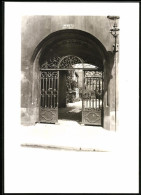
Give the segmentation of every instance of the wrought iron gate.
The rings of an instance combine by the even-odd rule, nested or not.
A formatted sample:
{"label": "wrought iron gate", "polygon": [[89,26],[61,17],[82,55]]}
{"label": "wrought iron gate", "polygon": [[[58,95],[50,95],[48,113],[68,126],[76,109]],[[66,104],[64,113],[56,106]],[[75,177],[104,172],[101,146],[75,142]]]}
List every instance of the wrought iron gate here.
{"label": "wrought iron gate", "polygon": [[103,103],[103,76],[102,71],[92,71],[84,70],[84,79],[83,86],[82,105],[82,122],[83,124],[98,125],[102,125],[102,121]]}
{"label": "wrought iron gate", "polygon": [[[94,68],[93,65],[88,65],[83,62],[83,60],[76,56],[72,56],[71,55],[60,58],[60,57],[56,58],[52,61],[50,63],[46,63],[41,65],[41,76],[40,81],[41,85],[40,94],[40,122],[50,123],[54,123],[58,122],[58,108],[59,80],[59,71],[64,71],[71,72],[75,70],[76,69],[82,70],[83,72],[83,79],[82,102],[82,123],[84,124],[95,125],[102,125],[103,111],[103,73],[102,69]],[[76,63],[77,67],[73,67]],[[67,76],[69,77],[72,75],[68,74]],[[70,84],[70,82],[67,83]]]}
{"label": "wrought iron gate", "polygon": [[58,120],[58,85],[59,71],[41,71],[41,78],[40,80],[41,82],[40,106],[40,122],[52,123],[56,123]]}

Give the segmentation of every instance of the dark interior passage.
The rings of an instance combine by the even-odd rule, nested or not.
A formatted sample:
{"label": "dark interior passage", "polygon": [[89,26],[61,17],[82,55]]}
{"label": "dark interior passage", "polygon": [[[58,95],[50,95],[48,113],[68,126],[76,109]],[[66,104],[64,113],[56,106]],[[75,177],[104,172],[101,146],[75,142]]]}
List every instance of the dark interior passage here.
{"label": "dark interior passage", "polygon": [[59,95],[58,104],[58,108],[65,108],[66,106],[66,92],[67,88],[66,83],[66,71],[59,71]]}

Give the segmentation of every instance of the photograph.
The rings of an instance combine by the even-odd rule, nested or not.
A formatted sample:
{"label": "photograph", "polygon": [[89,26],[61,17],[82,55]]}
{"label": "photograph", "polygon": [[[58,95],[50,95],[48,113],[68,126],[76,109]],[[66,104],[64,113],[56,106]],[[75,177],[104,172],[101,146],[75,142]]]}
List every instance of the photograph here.
{"label": "photograph", "polygon": [[[64,129],[64,138],[66,132],[69,133],[70,126],[78,134],[78,143],[82,136],[85,130],[89,143],[92,136],[95,137],[97,133],[109,130],[109,132],[116,132],[118,125],[118,120],[117,116],[118,108],[118,71],[119,51],[118,47],[119,41],[119,31],[118,24],[119,16],[44,16],[22,16],[21,33],[21,124],[24,126],[34,126],[39,129],[45,129],[49,132],[53,129],[59,130],[60,129]],[[93,151],[95,146],[90,146]],[[84,146],[80,144],[80,149]],[[108,33],[110,29],[112,33]]]}
{"label": "photograph", "polygon": [[[138,105],[139,93],[139,3],[126,3],[66,2],[5,2],[4,7],[4,25],[5,41],[4,45],[5,53],[4,59],[5,77],[5,104],[4,157],[5,161],[4,168],[5,181],[4,188],[5,193],[108,193],[136,193],[139,189],[138,177],[139,119]],[[135,13],[131,16],[131,10]]]}

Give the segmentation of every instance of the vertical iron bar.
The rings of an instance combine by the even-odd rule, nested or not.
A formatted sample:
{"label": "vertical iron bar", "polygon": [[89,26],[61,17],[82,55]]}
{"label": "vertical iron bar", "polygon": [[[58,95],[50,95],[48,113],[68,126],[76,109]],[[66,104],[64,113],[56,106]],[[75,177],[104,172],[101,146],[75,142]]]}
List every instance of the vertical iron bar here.
{"label": "vertical iron bar", "polygon": [[[91,82],[91,78],[89,78],[89,95],[91,95]],[[89,108],[91,108],[91,96],[89,98]]]}
{"label": "vertical iron bar", "polygon": [[43,108],[44,106],[44,98],[45,96],[44,93],[45,95],[44,90],[44,77],[43,80]]}
{"label": "vertical iron bar", "polygon": [[54,101],[54,74],[52,74],[52,107],[53,109]]}
{"label": "vertical iron bar", "polygon": [[97,109],[97,77],[96,79],[96,111]]}
{"label": "vertical iron bar", "polygon": [[48,72],[46,72],[46,94],[47,98],[46,101],[47,103],[46,102],[48,108]]}
{"label": "vertical iron bar", "polygon": [[[85,75],[84,77],[85,73],[85,71],[83,69],[83,78],[82,81],[83,81],[82,85],[83,83],[82,88],[82,108],[84,109],[85,108],[85,104],[84,93],[85,79]],[[83,111],[84,111],[84,110],[83,109]]]}
{"label": "vertical iron bar", "polygon": [[51,84],[52,77],[52,73],[51,71],[50,84],[50,108],[52,108],[52,82]]}
{"label": "vertical iron bar", "polygon": [[101,120],[102,118],[102,126],[103,124],[103,117],[104,113],[103,106],[103,79],[104,81],[103,76],[103,70],[102,73],[102,106],[101,111],[102,115]]}
{"label": "vertical iron bar", "polygon": [[56,119],[58,122],[58,102],[59,98],[58,100],[59,96],[58,94],[59,92],[59,71],[56,71],[57,75],[57,80],[56,78],[57,84],[56,83],[57,93],[57,97],[56,99],[57,103],[57,107],[56,105],[57,109],[57,119]]}
{"label": "vertical iron bar", "polygon": [[86,71],[82,70],[82,82],[83,80],[82,85],[82,122],[84,125],[84,116],[85,102],[84,96],[85,88],[84,90],[85,84],[85,72]]}
{"label": "vertical iron bar", "polygon": [[55,109],[57,105],[57,92],[56,85],[57,75],[55,75],[55,79],[54,83],[55,87],[54,86],[55,90]]}
{"label": "vertical iron bar", "polygon": [[54,73],[52,76],[52,107],[54,107]]}
{"label": "vertical iron bar", "polygon": [[[55,107],[57,107],[57,83],[58,75],[57,75],[56,74],[55,81],[55,88],[56,92],[55,101]],[[57,73],[58,74],[58,71]]]}
{"label": "vertical iron bar", "polygon": [[46,85],[45,98],[45,107],[47,107],[47,76],[46,78]]}
{"label": "vertical iron bar", "polygon": [[48,83],[47,87],[47,91],[48,103],[48,109],[49,107],[49,77],[47,77],[47,83]]}
{"label": "vertical iron bar", "polygon": [[50,107],[50,76],[49,78],[49,109]]}
{"label": "vertical iron bar", "polygon": [[[103,83],[102,78],[101,76],[100,81],[100,89],[102,93],[101,93],[101,97],[102,96],[103,90],[102,87],[102,81]],[[102,97],[101,98],[100,105],[101,110],[102,108],[102,103],[103,99],[102,101],[103,97]]]}
{"label": "vertical iron bar", "polygon": [[57,74],[55,82],[56,95],[55,103],[55,107],[57,107],[58,103],[57,101],[58,95],[57,84],[58,76],[58,72],[57,70]]}
{"label": "vertical iron bar", "polygon": [[96,108],[96,78],[94,78],[95,82],[95,110]]}
{"label": "vertical iron bar", "polygon": [[41,87],[40,98],[40,104],[42,107],[42,71],[41,73],[41,85],[40,83]]}
{"label": "vertical iron bar", "polygon": [[54,82],[53,80],[54,88],[53,86],[54,98],[54,109],[55,107],[55,84],[56,80],[55,82],[56,78],[55,80],[56,76],[54,76]]}
{"label": "vertical iron bar", "polygon": [[92,104],[93,106],[92,101],[93,101],[92,98],[92,82],[93,84],[92,79],[91,77],[91,109],[93,107]]}
{"label": "vertical iron bar", "polygon": [[86,93],[86,108],[88,108],[88,78],[86,76],[86,90],[87,88]]}
{"label": "vertical iron bar", "polygon": [[[94,95],[94,78],[92,78],[92,91]],[[93,105],[92,108],[94,108],[94,96],[93,94],[92,105]]]}
{"label": "vertical iron bar", "polygon": [[[49,107],[49,76],[47,76],[48,89],[47,93],[48,95],[48,109]],[[48,71],[48,73],[49,73],[49,72]]]}
{"label": "vertical iron bar", "polygon": [[92,96],[93,92],[93,78],[91,78],[91,106],[93,109],[93,100]]}
{"label": "vertical iron bar", "polygon": [[95,101],[96,97],[95,86],[95,78],[93,78],[94,84],[94,110],[95,108]]}
{"label": "vertical iron bar", "polygon": [[[53,89],[53,75],[51,73],[51,109],[52,107],[52,97],[53,93],[52,95]],[[53,73],[53,72],[52,71],[52,73]]]}
{"label": "vertical iron bar", "polygon": [[99,79],[99,110],[100,108],[100,77]]}

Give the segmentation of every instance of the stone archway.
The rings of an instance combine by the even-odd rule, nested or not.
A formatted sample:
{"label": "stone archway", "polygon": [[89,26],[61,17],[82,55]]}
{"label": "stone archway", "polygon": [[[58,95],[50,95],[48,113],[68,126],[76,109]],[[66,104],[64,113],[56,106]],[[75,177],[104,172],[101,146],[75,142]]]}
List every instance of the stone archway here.
{"label": "stone archway", "polygon": [[[33,75],[32,94],[32,98],[33,102],[35,102],[36,109],[36,113],[35,122],[39,122],[39,113],[40,97],[39,99],[40,84],[39,86],[40,75],[39,73],[40,67],[48,61],[51,62],[48,64],[52,65],[51,64],[55,66],[55,58],[56,60],[56,64],[57,62],[58,55],[61,59],[63,56],[70,55],[75,55],[85,60],[86,63],[93,64],[102,69],[103,69],[104,73],[104,81],[106,81],[106,70],[109,64],[108,53],[105,48],[102,44],[97,38],[90,34],[86,32],[80,30],[72,29],[66,29],[68,30],[63,30],[57,31],[53,33],[48,36],[43,40],[42,40],[36,48],[31,59],[31,63],[33,63]],[[105,93],[107,89],[107,84],[108,83],[104,82],[104,107],[106,107],[106,105],[107,97]],[[105,125],[105,121],[103,118],[103,126]],[[106,114],[104,110],[104,119]],[[54,63],[53,61],[54,58]]]}

